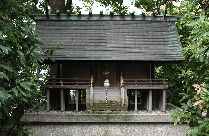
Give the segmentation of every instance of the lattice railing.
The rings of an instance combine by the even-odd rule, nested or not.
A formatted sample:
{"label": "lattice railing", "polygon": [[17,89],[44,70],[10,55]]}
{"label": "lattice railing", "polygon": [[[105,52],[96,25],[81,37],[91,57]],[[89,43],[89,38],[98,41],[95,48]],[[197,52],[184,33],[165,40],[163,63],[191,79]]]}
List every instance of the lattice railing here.
{"label": "lattice railing", "polygon": [[161,79],[123,79],[123,85],[168,85],[168,84],[167,80]]}
{"label": "lattice railing", "polygon": [[90,87],[91,81],[89,77],[89,79],[77,78],[61,77],[49,77],[47,82],[47,86],[51,86],[56,85],[56,86],[61,85],[59,86],[72,85],[79,85],[77,86],[82,85],[89,85]]}

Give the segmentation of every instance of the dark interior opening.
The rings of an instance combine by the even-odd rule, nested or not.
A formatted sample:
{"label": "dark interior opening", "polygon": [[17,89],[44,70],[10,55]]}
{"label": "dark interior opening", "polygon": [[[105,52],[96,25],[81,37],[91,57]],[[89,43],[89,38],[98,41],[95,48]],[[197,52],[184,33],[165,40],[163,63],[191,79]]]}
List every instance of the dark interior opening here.
{"label": "dark interior opening", "polygon": [[128,111],[134,111],[135,109],[135,94],[137,90],[137,110],[147,110],[147,106],[148,96],[149,93],[148,90],[144,90],[132,89],[128,89],[127,93],[128,97]]}
{"label": "dark interior opening", "polygon": [[76,109],[76,90],[72,90],[71,89],[67,90],[64,90],[64,94],[65,104],[65,110],[68,111],[75,111]]}
{"label": "dark interior opening", "polygon": [[56,89],[50,89],[50,110],[61,110],[60,95],[60,90]]}
{"label": "dark interior opening", "polygon": [[86,109],[86,90],[82,89],[78,90],[78,110],[81,111],[85,111]]}
{"label": "dark interior opening", "polygon": [[138,110],[147,110],[148,100],[149,90],[138,90],[137,95],[138,93],[137,98],[137,104]]}
{"label": "dark interior opening", "polygon": [[128,102],[128,111],[134,111],[135,107],[135,90],[131,89],[129,89],[127,90]]}
{"label": "dark interior opening", "polygon": [[84,89],[67,89],[65,90],[64,91],[65,106],[65,110],[68,111],[76,111],[76,102],[78,105],[78,111],[85,111],[86,109],[86,90]]}
{"label": "dark interior opening", "polygon": [[152,101],[152,106],[153,110],[158,111],[156,110],[160,110],[162,101],[161,102],[162,95],[162,91],[157,90],[153,90],[152,94],[153,93],[152,99],[153,103]]}

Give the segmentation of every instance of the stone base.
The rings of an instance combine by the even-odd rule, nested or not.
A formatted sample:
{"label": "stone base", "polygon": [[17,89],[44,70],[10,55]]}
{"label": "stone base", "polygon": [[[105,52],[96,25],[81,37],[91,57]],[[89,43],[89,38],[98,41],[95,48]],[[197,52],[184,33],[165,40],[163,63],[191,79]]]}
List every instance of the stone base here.
{"label": "stone base", "polygon": [[118,124],[113,124],[107,123],[109,124],[76,124],[52,125],[31,125],[26,127],[31,129],[30,130],[32,136],[184,136],[186,135],[185,131],[189,128],[186,126],[180,126],[174,127],[173,125],[169,124],[132,124],[134,123],[128,124],[124,123]]}
{"label": "stone base", "polygon": [[179,125],[175,126],[170,122],[169,114],[163,113],[125,113],[121,114],[111,113],[83,113],[49,112],[44,113],[26,113],[22,120],[25,124],[25,127],[31,131],[31,136],[185,136],[187,131],[189,127],[186,125]]}

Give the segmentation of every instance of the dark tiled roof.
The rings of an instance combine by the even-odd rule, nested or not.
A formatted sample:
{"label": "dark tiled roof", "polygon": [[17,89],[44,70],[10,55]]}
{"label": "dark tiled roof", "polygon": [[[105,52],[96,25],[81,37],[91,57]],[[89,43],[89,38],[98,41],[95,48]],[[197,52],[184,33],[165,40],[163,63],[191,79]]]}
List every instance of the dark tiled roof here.
{"label": "dark tiled roof", "polygon": [[124,17],[116,16],[111,17],[109,16],[91,16],[93,17],[85,16],[62,16],[58,17],[54,16],[50,16],[50,18],[42,17],[37,18],[37,26],[40,37],[43,43],[42,48],[45,50],[52,49],[54,54],[47,56],[53,59],[60,60],[127,60],[150,61],[178,61],[183,59],[181,52],[181,49],[175,24],[176,17],[149,17],[137,16],[133,17],[129,16],[122,16]]}

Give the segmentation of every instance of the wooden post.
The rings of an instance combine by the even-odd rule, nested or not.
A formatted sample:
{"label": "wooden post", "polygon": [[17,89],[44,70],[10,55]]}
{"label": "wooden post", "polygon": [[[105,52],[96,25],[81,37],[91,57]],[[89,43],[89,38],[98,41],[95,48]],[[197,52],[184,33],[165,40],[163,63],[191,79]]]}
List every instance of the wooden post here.
{"label": "wooden post", "polygon": [[94,106],[93,105],[93,101],[94,97],[93,99],[94,95],[93,92],[94,94],[93,89],[93,75],[91,75],[91,79],[90,88],[90,107]]}
{"label": "wooden post", "polygon": [[60,92],[61,98],[61,111],[65,111],[65,105],[64,94],[64,90],[62,88]]}
{"label": "wooden post", "polygon": [[150,63],[149,65],[149,79],[151,79],[151,67],[152,67]]}
{"label": "wooden post", "polygon": [[146,98],[146,110],[149,110],[149,93]]}
{"label": "wooden post", "polygon": [[121,105],[124,106],[125,100],[125,90],[123,84],[123,78],[122,73],[121,71],[120,79],[121,93]]}
{"label": "wooden post", "polygon": [[[61,111],[65,111],[65,103],[64,96],[64,92],[63,87],[60,91],[60,99],[61,107]],[[63,72],[62,67],[63,69],[62,64],[59,64],[59,70],[61,71],[59,71],[61,78],[63,74]],[[63,86],[63,82],[64,81],[60,80],[60,85]]]}
{"label": "wooden post", "polygon": [[[151,112],[152,110],[152,90],[149,90],[148,101],[148,111]],[[149,77],[151,81],[152,78],[152,65],[150,62],[149,69],[150,69],[149,72]]]}
{"label": "wooden post", "polygon": [[164,113],[166,110],[166,90],[163,90],[162,93],[162,109],[161,109]]}
{"label": "wooden post", "polygon": [[121,90],[121,105],[124,106],[125,104],[125,89],[122,85]]}
{"label": "wooden post", "polygon": [[46,90],[47,102],[47,111],[50,111],[50,90],[48,89]]}
{"label": "wooden post", "polygon": [[76,111],[78,111],[78,94],[79,94],[78,90],[76,90],[75,95],[76,107]]}
{"label": "wooden post", "polygon": [[137,111],[138,110],[137,105],[137,91],[139,90],[135,90],[135,111]]}
{"label": "wooden post", "polygon": [[148,111],[151,112],[152,110],[152,90],[149,90],[149,94],[148,101],[149,101],[148,106]]}

